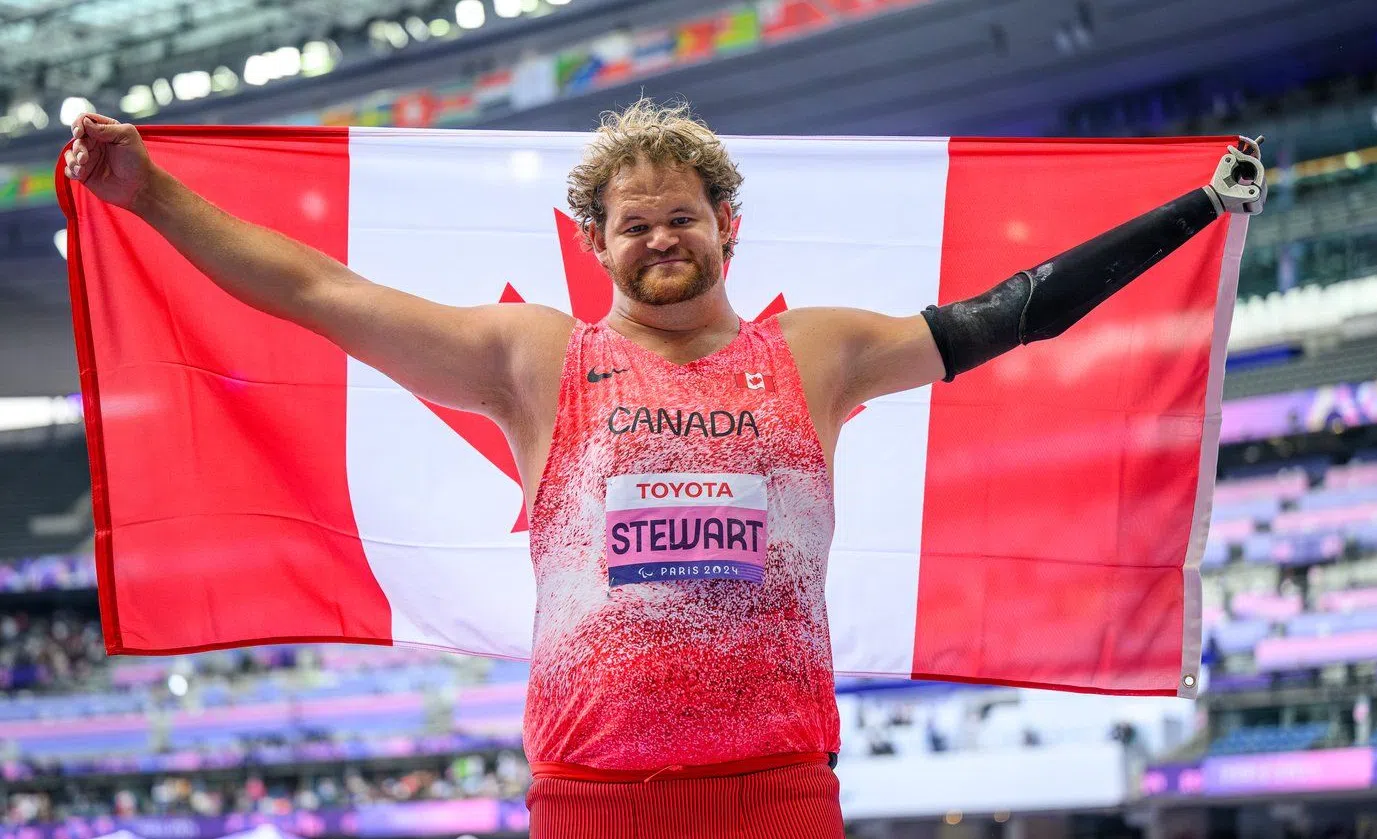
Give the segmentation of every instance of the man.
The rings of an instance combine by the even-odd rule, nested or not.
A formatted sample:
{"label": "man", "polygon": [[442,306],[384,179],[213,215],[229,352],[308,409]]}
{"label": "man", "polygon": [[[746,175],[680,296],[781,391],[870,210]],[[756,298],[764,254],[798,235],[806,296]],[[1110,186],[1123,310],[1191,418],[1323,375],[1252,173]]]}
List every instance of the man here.
{"label": "man", "polygon": [[592,249],[614,280],[613,310],[596,325],[535,304],[449,308],[370,282],[319,252],[221,212],[151,162],[134,128],[94,114],[79,119],[66,160],[68,177],[143,218],[214,282],[249,305],[314,330],[427,400],[489,416],[502,427],[513,449],[529,504],[537,609],[524,741],[535,778],[529,794],[533,836],[842,836],[837,780],[830,767],[840,744],[824,598],[826,562],[832,535],[832,459],[842,422],[861,402],[952,377],[1022,343],[1053,337],[1221,215],[1261,210],[1266,189],[1257,157],[1232,148],[1210,183],[971,299],[903,318],[844,308],[793,309],[757,325],[740,319],[725,296],[722,265],[731,255],[740,175],[717,137],[682,107],[642,102],[607,117],[569,181],[569,201]]}

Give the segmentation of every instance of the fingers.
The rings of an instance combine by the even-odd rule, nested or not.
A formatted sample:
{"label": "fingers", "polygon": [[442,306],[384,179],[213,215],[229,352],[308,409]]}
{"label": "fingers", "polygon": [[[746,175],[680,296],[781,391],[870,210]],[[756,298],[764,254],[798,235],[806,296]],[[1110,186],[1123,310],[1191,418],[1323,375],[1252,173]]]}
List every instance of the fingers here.
{"label": "fingers", "polygon": [[68,165],[78,172],[81,167],[85,167],[91,157],[91,152],[86,140],[77,140],[72,143],[65,154]]}
{"label": "fingers", "polygon": [[73,141],[64,155],[65,173],[69,178],[81,182],[87,178],[91,169],[91,160],[94,148],[110,139],[97,136],[96,130],[119,124],[117,120],[98,114],[87,113],[80,116],[73,122],[72,129]]}
{"label": "fingers", "polygon": [[94,113],[86,113],[79,116],[72,125],[72,133],[74,138],[83,138],[88,132],[88,127],[97,127],[113,125],[118,125],[119,121],[110,117]]}
{"label": "fingers", "polygon": [[91,155],[90,151],[82,141],[75,141],[63,154],[65,172],[69,178],[83,182],[88,176],[92,168],[90,165]]}

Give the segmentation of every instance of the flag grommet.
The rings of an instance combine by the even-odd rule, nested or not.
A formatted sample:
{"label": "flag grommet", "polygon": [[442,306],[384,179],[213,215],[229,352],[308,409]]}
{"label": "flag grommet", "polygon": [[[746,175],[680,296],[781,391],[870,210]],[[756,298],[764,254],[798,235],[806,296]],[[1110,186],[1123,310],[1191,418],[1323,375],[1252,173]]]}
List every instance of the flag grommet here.
{"label": "flag grommet", "polygon": [[1183,677],[1183,683],[1185,687],[1190,688],[1194,687],[1196,683],[1196,678],[1193,674],[1188,674]]}

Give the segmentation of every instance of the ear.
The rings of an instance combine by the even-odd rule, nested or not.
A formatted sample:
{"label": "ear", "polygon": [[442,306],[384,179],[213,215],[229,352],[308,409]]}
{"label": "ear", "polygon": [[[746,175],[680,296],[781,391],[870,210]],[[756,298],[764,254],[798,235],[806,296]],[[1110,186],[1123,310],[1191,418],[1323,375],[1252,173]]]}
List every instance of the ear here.
{"label": "ear", "polygon": [[586,240],[587,240],[593,253],[597,259],[605,264],[605,257],[607,246],[605,231],[594,222],[589,224],[585,231]]}
{"label": "ear", "polygon": [[715,220],[721,241],[725,242],[732,236],[732,223],[733,221],[731,207],[727,201],[719,201],[716,206],[714,212]]}

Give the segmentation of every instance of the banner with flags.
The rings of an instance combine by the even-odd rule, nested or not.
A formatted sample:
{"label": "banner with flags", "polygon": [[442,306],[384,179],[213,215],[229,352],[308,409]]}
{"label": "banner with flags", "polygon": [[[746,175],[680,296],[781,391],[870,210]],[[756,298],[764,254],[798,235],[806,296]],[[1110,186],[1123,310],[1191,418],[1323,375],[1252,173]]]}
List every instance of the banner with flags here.
{"label": "banner with flags", "polygon": [[[104,635],[110,653],[178,653],[249,644],[323,641],[415,645],[518,660],[529,655],[535,598],[525,508],[511,451],[491,420],[426,403],[310,331],[252,310],[220,291],[139,219],[62,178],[58,189],[69,223],[69,269],[93,481],[97,564]],[[1214,224],[1059,338],[1019,349],[955,380],[871,401],[845,425],[835,458],[836,529],[828,581],[828,607],[837,672],[1135,694],[1194,695],[1200,650],[1199,563],[1206,539],[1219,426],[1224,354],[1246,221],[1232,216]],[[788,307],[842,304],[901,315],[966,297],[1206,182],[1231,138],[1104,140],[726,138],[745,178],[739,247],[726,283],[743,317],[769,317]],[[225,210],[319,248],[367,278],[451,305],[535,301],[595,322],[610,306],[611,284],[562,209],[566,175],[589,137],[580,134],[374,129],[149,126],[141,130],[155,161]],[[770,389],[770,377],[746,371],[741,387]]]}

